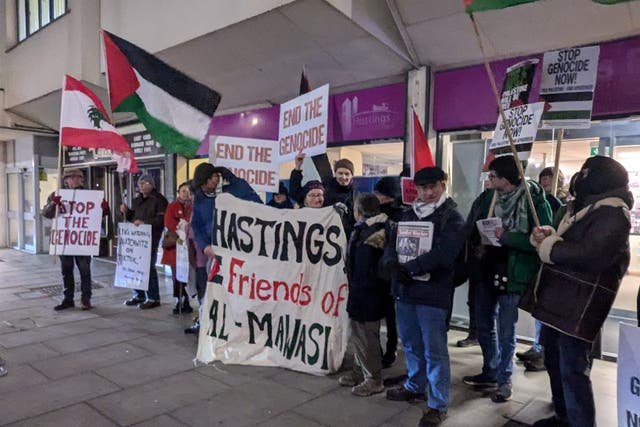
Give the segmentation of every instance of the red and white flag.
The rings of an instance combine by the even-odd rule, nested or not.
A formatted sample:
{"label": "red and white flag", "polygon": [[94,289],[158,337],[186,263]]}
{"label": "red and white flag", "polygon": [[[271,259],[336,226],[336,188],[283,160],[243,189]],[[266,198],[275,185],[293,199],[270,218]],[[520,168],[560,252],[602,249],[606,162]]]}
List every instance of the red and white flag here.
{"label": "red and white flag", "polygon": [[423,168],[435,166],[435,163],[426,137],[415,110],[412,109],[412,124],[410,136],[411,155],[411,177],[413,177],[417,171]]}
{"label": "red and white flag", "polygon": [[79,81],[67,75],[65,79],[62,95],[60,126],[60,145],[65,146],[71,146],[87,148],[101,148],[111,150],[119,172],[128,171],[134,173],[138,171],[137,164],[132,150],[128,143],[110,122],[104,106],[98,97]]}

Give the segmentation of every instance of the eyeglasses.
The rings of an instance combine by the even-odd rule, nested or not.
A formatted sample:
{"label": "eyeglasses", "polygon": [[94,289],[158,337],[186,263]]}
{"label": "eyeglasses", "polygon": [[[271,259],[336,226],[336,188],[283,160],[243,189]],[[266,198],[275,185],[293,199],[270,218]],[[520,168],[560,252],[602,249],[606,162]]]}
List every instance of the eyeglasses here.
{"label": "eyeglasses", "polygon": [[324,196],[323,193],[310,193],[306,195],[308,196],[306,197],[313,198],[320,198]]}
{"label": "eyeglasses", "polygon": [[500,178],[494,173],[489,173],[488,177],[491,181],[491,179],[495,179]]}

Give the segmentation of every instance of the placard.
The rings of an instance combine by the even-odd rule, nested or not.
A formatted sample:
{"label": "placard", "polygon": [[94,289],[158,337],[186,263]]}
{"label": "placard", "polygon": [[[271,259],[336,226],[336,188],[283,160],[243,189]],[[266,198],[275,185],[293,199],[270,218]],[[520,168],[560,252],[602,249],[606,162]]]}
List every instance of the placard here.
{"label": "placard", "polygon": [[147,291],[150,271],[152,242],[151,225],[149,224],[134,225],[133,223],[118,223],[118,239],[116,263],[116,272],[114,282],[114,286]]}
{"label": "placard", "polygon": [[49,238],[49,253],[53,255],[94,256],[99,255],[100,239],[100,231],[103,212],[101,205],[104,195],[103,191],[99,190],[69,189],[58,190],[62,204],[58,209],[57,222],[54,217]]}
{"label": "placard", "polygon": [[617,380],[618,426],[631,427],[635,427],[640,426],[640,354],[637,349],[640,348],[640,328],[626,324],[621,323],[619,331],[619,339],[618,360],[617,364],[618,372]]}
{"label": "placard", "polygon": [[189,283],[189,272],[190,268],[189,261],[189,253],[188,248],[187,241],[179,238],[176,243],[176,279],[183,283]]}
{"label": "placard", "polygon": [[[544,105],[544,103],[533,103],[511,108],[504,111],[517,152],[520,160],[528,160],[532,145],[535,140]],[[510,145],[506,130],[501,115],[499,115],[494,132],[494,136],[489,146],[489,150],[497,157],[511,153]]]}
{"label": "placard", "polygon": [[279,167],[277,149],[278,141],[222,136],[210,136],[210,145],[214,147],[213,163],[217,166],[223,166],[229,168],[236,176],[245,180],[257,192],[277,192],[279,184]]}

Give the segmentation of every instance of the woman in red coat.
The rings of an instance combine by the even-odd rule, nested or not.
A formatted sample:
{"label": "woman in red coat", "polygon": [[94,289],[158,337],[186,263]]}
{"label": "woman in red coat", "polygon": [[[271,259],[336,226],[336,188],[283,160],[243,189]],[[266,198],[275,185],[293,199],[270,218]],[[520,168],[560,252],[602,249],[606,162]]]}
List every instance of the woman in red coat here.
{"label": "woman in red coat", "polygon": [[[192,199],[188,184],[183,182],[178,189],[178,196],[176,200],[168,205],[165,214],[164,224],[167,231],[171,231],[175,232],[179,229],[183,229],[183,225],[189,222],[191,218],[192,208]],[[186,283],[178,281],[176,277],[176,247],[163,248],[162,264],[168,265],[172,267],[173,289],[173,294],[177,301],[176,305],[173,311],[174,314],[185,313],[190,313],[193,311],[189,303],[189,297],[186,291]],[[183,300],[179,300],[182,296]]]}

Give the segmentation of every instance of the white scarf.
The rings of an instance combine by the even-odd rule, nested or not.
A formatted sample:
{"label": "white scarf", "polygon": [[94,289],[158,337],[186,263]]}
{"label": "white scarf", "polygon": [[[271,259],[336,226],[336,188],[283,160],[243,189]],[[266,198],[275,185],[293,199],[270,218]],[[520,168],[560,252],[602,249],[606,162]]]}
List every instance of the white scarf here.
{"label": "white scarf", "polygon": [[412,207],[416,215],[421,219],[425,218],[429,216],[439,207],[444,203],[447,198],[446,192],[444,191],[439,200],[433,203],[425,203],[420,201],[416,198],[413,203]]}

